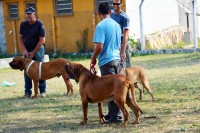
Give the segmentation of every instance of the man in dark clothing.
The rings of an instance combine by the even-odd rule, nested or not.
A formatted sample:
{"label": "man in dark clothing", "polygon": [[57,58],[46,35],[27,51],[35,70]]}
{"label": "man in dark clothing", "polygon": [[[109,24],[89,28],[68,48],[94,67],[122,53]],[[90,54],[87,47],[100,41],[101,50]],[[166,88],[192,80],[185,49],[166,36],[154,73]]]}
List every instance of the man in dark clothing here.
{"label": "man in dark clothing", "polygon": [[[22,22],[20,26],[19,39],[19,43],[22,49],[23,49],[23,53],[24,57],[30,58],[36,61],[43,62],[44,60],[45,49],[44,45],[45,41],[45,36],[46,34],[45,29],[41,21],[37,19],[36,18],[35,13],[35,9],[31,7],[30,7],[26,9],[26,20]],[[24,71],[25,89],[25,93],[24,97],[31,97],[32,91],[31,92],[32,85],[32,81]],[[46,81],[44,80],[40,80],[39,83],[39,87],[41,96],[44,97],[46,96]]]}
{"label": "man in dark clothing", "polygon": [[122,0],[113,0],[113,10],[111,12],[111,18],[115,20],[120,26],[122,31],[121,44],[122,42],[121,47],[121,54],[120,52],[121,59],[125,62],[123,63],[125,68],[131,67],[131,47],[129,39],[129,32],[130,24],[130,20],[127,14],[121,9],[122,5]]}

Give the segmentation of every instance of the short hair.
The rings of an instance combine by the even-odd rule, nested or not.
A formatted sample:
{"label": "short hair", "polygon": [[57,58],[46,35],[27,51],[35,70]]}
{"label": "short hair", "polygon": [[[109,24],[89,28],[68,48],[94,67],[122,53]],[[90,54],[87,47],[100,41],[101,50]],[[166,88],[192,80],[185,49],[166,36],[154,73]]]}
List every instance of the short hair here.
{"label": "short hair", "polygon": [[[120,3],[124,2],[122,1],[124,0],[120,0]],[[113,3],[113,0],[112,1]]]}
{"label": "short hair", "polygon": [[110,7],[108,3],[109,2],[103,2],[99,4],[98,11],[100,13],[103,15],[111,14],[110,13]]}

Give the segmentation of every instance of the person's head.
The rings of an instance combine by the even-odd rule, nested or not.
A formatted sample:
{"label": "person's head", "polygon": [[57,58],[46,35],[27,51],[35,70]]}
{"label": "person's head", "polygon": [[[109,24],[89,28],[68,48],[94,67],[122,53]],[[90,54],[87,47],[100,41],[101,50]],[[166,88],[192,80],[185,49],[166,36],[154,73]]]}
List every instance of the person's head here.
{"label": "person's head", "polygon": [[100,18],[103,19],[103,16],[109,16],[110,14],[110,8],[108,3],[107,2],[103,2],[99,4],[98,11]]}
{"label": "person's head", "polygon": [[112,6],[113,5],[114,12],[116,13],[120,13],[122,9],[121,8],[122,4],[122,0],[115,0],[111,1],[113,2]]}
{"label": "person's head", "polygon": [[35,17],[35,9],[32,7],[30,7],[26,9],[26,18],[29,22],[30,23],[34,23],[36,18]]}

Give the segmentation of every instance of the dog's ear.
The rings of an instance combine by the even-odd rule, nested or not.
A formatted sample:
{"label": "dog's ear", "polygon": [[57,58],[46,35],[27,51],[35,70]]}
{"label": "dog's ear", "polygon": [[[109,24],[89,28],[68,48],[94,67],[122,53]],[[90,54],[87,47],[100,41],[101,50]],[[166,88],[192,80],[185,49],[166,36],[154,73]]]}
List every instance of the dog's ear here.
{"label": "dog's ear", "polygon": [[25,65],[23,61],[21,60],[20,59],[17,63],[19,66],[21,72],[24,68],[24,64]]}
{"label": "dog's ear", "polygon": [[74,74],[77,76],[75,77],[79,77],[80,76],[81,64],[75,64],[74,67]]}
{"label": "dog's ear", "polygon": [[68,74],[70,79],[75,79],[74,72],[73,74],[72,66],[70,64],[66,64],[65,67],[65,69],[67,73]]}

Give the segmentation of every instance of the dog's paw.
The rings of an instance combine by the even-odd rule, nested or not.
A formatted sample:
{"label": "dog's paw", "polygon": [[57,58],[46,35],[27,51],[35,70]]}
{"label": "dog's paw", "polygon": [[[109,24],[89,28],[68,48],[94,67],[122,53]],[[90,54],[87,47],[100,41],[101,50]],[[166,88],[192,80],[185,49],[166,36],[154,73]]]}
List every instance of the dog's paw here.
{"label": "dog's paw", "polygon": [[125,128],[127,126],[127,122],[124,122],[121,126],[121,128]]}
{"label": "dog's paw", "polygon": [[100,123],[103,124],[106,122],[105,118],[103,116],[100,120]]}
{"label": "dog's paw", "polygon": [[139,124],[139,121],[136,120],[132,123],[135,124]]}
{"label": "dog's paw", "polygon": [[35,96],[30,97],[33,99],[34,99],[38,96],[33,95]]}
{"label": "dog's paw", "polygon": [[156,102],[158,100],[154,98],[153,100],[152,98],[152,102]]}
{"label": "dog's paw", "polygon": [[80,123],[81,125],[85,125],[87,123],[85,121],[81,121]]}

